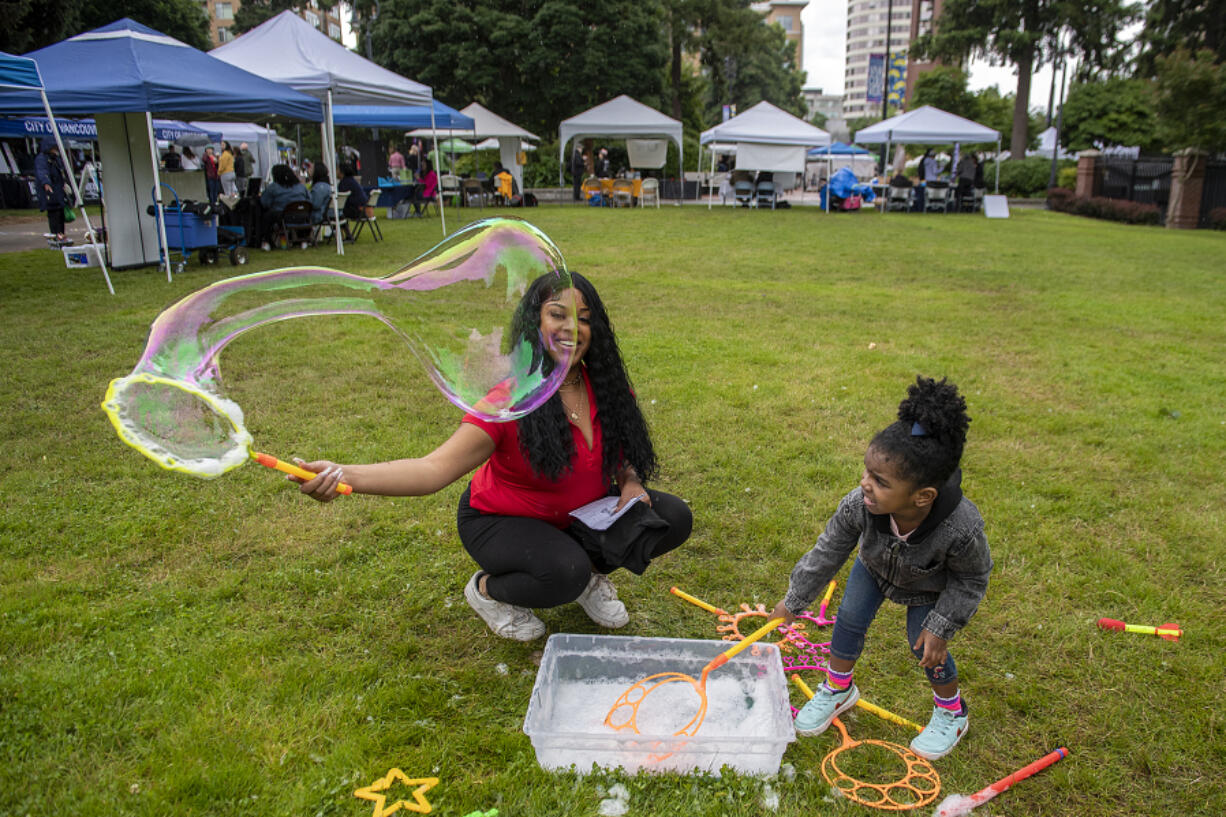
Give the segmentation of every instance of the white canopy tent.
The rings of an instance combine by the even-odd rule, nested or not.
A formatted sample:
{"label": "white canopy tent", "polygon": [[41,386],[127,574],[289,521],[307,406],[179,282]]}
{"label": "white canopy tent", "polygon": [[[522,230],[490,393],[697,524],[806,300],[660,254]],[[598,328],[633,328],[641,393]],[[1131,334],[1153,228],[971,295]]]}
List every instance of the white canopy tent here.
{"label": "white canopy tent", "polygon": [[[672,139],[679,148],[679,167],[684,169],[683,127],[681,123],[625,95],[621,95],[559,123],[559,185],[563,184],[563,169],[568,165],[564,159],[567,145],[572,139],[593,138],[623,138],[629,141],[660,139]],[[632,154],[643,157],[641,168],[663,168],[665,151],[656,149],[648,145],[641,145],[643,150],[632,150]]]}
{"label": "white canopy tent", "polygon": [[[291,10],[286,10],[230,42],[211,50],[211,56],[320,99],[325,103],[325,120],[322,129],[325,159],[334,185],[338,182],[333,114],[333,106],[339,104],[363,105],[393,104],[433,106],[432,88],[405,78],[362,57],[319,31]],[[344,252],[339,228],[334,230],[339,255]],[[335,224],[340,222],[335,196],[333,210]],[[446,235],[445,213],[441,225]]]}
{"label": "white canopy tent", "polygon": [[[540,141],[538,136],[499,116],[478,103],[473,102],[460,111],[474,120],[474,127],[470,130],[448,130],[449,137],[482,142],[476,146],[479,151],[491,147],[484,142],[493,139],[497,140],[500,162],[513,176],[520,190],[523,191],[523,165],[519,161],[518,154],[532,148],[528,145],[524,144],[523,140]],[[410,131],[409,136],[427,136],[431,131],[424,129]]]}
{"label": "white canopy tent", "polygon": [[[745,112],[701,133],[700,145],[723,143],[734,144],[738,170],[755,170],[804,174],[808,149],[815,147],[824,147],[832,143],[830,134],[763,100]],[[716,151],[712,150],[711,170],[713,174]],[[713,205],[709,199],[708,210]]]}
{"label": "white canopy tent", "polygon": [[891,144],[967,144],[997,142],[995,190],[999,193],[1000,150],[1001,136],[999,132],[986,126],[931,106],[923,106],[914,110],[899,114],[855,133],[854,141],[859,144],[887,144],[887,157]]}

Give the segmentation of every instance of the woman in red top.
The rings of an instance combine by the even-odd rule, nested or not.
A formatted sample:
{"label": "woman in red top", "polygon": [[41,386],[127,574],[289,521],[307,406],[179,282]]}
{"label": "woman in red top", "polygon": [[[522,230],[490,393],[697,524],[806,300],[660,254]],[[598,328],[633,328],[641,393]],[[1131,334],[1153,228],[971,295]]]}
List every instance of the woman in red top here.
{"label": "woman in red top", "polygon": [[[548,336],[570,351],[570,368],[558,391],[543,406],[514,422],[490,423],[468,414],[451,438],[424,457],[375,464],[340,466],[326,460],[301,464],[319,476],[301,483],[301,491],[320,501],[334,500],[338,483],[349,483],[355,492],[397,496],[418,496],[434,493],[477,468],[458,505],[458,533],[465,548],[480,567],[465,587],[465,598],[499,636],[526,641],[541,637],[547,628],[528,608],[552,607],[575,600],[596,623],[612,629],[626,625],[629,616],[605,574],[624,564],[639,572],[647,561],[677,547],[689,537],[693,521],[688,505],[673,495],[643,488],[658,468],[649,432],[627,377],[610,320],[594,287],[584,276],[572,272],[573,289],[554,293],[547,276],[538,279],[525,294],[523,314],[531,325],[512,327],[530,337]],[[668,526],[635,561],[611,564],[603,555],[585,549],[570,523],[569,512],[599,498],[618,495],[617,508],[641,498]]]}

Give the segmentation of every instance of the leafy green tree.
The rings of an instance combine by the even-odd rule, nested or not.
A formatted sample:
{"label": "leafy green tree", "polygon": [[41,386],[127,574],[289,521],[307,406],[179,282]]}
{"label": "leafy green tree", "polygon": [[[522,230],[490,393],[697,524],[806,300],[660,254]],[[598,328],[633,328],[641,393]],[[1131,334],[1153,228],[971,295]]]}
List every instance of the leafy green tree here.
{"label": "leafy green tree", "polygon": [[[301,0],[242,0],[241,6],[235,14],[233,30],[236,35],[244,33],[286,10],[298,11],[303,5]],[[322,9],[332,9],[335,5],[337,0],[315,0]],[[373,1],[369,4],[373,9]]]}
{"label": "leafy green tree", "polygon": [[1033,72],[1065,51],[1079,54],[1084,65],[1107,70],[1118,66],[1120,50],[1118,39],[1121,29],[1138,15],[1138,7],[1120,0],[946,0],[932,32],[921,36],[911,46],[915,57],[957,60],[975,56],[1015,65],[1018,73],[1010,147],[1012,156],[1023,157],[1029,138],[1028,103]]}
{"label": "leafy green tree", "polygon": [[1099,145],[1116,145],[1139,146],[1143,152],[1152,152],[1159,148],[1151,87],[1148,81],[1136,79],[1110,78],[1104,80],[1073,83],[1063,107],[1061,135],[1061,144],[1071,150],[1083,150]]}
{"label": "leafy green tree", "polygon": [[807,121],[818,128],[825,129],[828,121],[828,116],[820,112],[814,112]]}
{"label": "leafy green tree", "polygon": [[1213,53],[1217,62],[1226,62],[1226,10],[1221,2],[1206,2],[1202,0],[1152,0],[1147,5],[1144,23],[1139,39],[1141,50],[1136,66],[1137,76],[1150,77],[1156,76],[1159,57],[1172,55],[1179,48],[1195,51],[1207,49]]}
{"label": "leafy green tree", "polygon": [[801,94],[805,74],[796,68],[794,44],[789,41],[780,26],[764,24],[764,17],[744,0],[711,0],[703,21],[703,31],[699,41],[701,63],[710,83],[711,96],[710,101],[711,118],[716,119],[722,104],[735,104],[740,112],[764,100],[803,118],[806,108]]}
{"label": "leafy green tree", "polygon": [[1176,49],[1171,55],[1156,57],[1157,78],[1155,82],[1155,111],[1159,137],[1169,149],[1196,148],[1210,153],[1226,151],[1226,83],[1226,61],[1219,61],[1215,52],[1206,48],[1194,53],[1184,49]]}
{"label": "leafy green tree", "polygon": [[953,114],[977,121],[979,112],[978,99],[968,89],[968,78],[965,72],[954,66],[938,66],[920,74],[916,81],[911,108],[930,105]]}
{"label": "leafy green tree", "polygon": [[530,4],[508,0],[490,0],[477,4],[461,4],[446,0],[384,0],[372,25],[373,59],[391,70],[433,87],[436,97],[461,107],[473,100],[539,134],[555,131],[559,120],[625,92],[651,107],[662,107],[668,48],[664,35],[664,10],[659,0],[551,0]]}
{"label": "leafy green tree", "polygon": [[117,0],[113,2],[102,0],[7,0],[3,4],[8,22],[0,30],[0,50],[17,54],[39,49],[80,33],[105,25],[126,17],[203,50],[210,48],[207,18],[196,0]]}
{"label": "leafy green tree", "polygon": [[1011,134],[1014,112],[1014,98],[1012,94],[1002,94],[999,88],[995,86],[991,86],[975,93],[977,114],[974,120],[998,131],[1003,135]]}

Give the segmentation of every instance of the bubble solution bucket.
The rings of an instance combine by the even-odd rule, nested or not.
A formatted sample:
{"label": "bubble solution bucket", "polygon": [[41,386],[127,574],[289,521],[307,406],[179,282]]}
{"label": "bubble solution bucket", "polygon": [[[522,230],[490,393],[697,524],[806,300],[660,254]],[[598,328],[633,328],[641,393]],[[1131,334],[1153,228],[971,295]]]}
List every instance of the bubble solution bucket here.
{"label": "bubble solution bucket", "polygon": [[657,672],[681,672],[698,678],[704,666],[730,646],[724,641],[569,634],[554,634],[547,641],[524,723],[542,769],[555,770],[572,767],[586,773],[593,765],[630,771],[719,772],[724,765],[746,774],[776,774],[788,743],[795,739],[786,681],[778,648],[772,644],[755,644],[710,674],[707,685],[708,709],[699,732],[691,737],[674,735],[696,712],[700,700],[689,684],[671,684],[652,694],[638,715],[639,734],[606,726],[603,720],[622,693],[638,681]]}

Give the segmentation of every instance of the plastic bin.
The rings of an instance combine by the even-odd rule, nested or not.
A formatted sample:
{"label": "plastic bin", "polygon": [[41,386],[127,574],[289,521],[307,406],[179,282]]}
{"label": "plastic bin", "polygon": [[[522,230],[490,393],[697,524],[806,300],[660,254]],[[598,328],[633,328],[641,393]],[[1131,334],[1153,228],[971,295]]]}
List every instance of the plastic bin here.
{"label": "plastic bin", "polygon": [[66,246],[61,248],[67,268],[87,268],[100,266],[100,253],[102,249],[101,245],[93,244],[85,244],[77,246]]}
{"label": "plastic bin", "polygon": [[776,774],[784,751],[795,738],[785,677],[777,646],[769,644],[754,645],[708,676],[708,708],[704,722],[693,737],[674,737],[674,733],[697,712],[699,698],[688,684],[674,683],[653,692],[638,715],[639,734],[611,729],[602,722],[625,688],[650,675],[662,672],[680,672],[698,678],[707,663],[731,645],[721,641],[568,634],[554,634],[547,641],[523,727],[532,742],[539,766],[550,771],[574,767],[581,773],[593,767],[622,768],[628,771],[717,772],[724,766],[749,774]]}
{"label": "plastic bin", "polygon": [[168,244],[172,251],[184,247],[190,249],[205,247],[215,247],[218,243],[217,229],[211,217],[206,219],[194,213],[186,212],[181,213],[182,220],[180,223],[180,212],[172,208],[168,208],[163,210]]}

